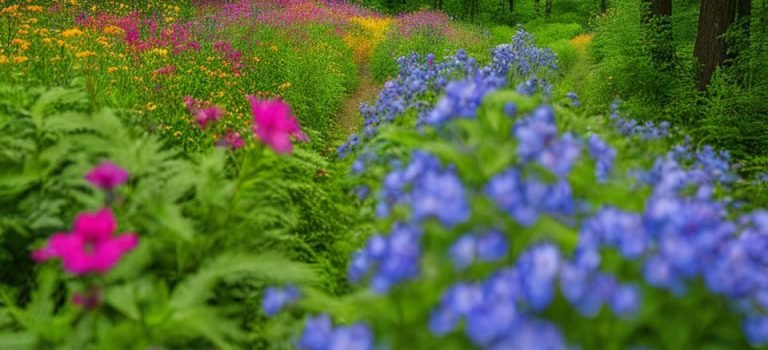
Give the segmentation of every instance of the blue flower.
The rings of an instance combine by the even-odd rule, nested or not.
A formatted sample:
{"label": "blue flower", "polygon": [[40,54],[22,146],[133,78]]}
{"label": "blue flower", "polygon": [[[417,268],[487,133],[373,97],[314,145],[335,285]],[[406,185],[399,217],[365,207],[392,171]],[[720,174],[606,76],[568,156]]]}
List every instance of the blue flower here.
{"label": "blue flower", "polygon": [[522,289],[528,304],[535,310],[543,310],[549,305],[554,296],[554,284],[557,278],[560,264],[560,254],[558,248],[551,244],[546,243],[534,246],[521,255],[518,262],[518,269],[520,272]]}
{"label": "blue flower", "polygon": [[479,235],[476,240],[477,258],[482,261],[497,261],[503,259],[507,254],[509,250],[508,242],[506,236],[498,231],[495,230]]}
{"label": "blue flower", "polygon": [[434,217],[447,227],[452,227],[467,220],[470,215],[470,210],[469,205],[465,197],[465,191],[462,183],[454,171],[449,170],[441,172],[431,171],[418,180],[414,185],[412,193],[412,198],[413,218],[419,222],[429,217]]}
{"label": "blue flower", "polygon": [[298,348],[304,350],[345,350],[349,349],[362,350],[372,350],[374,346],[373,334],[368,326],[360,323],[349,326],[343,326],[334,329],[330,317],[325,313],[314,318],[307,320],[302,334],[297,344]]}
{"label": "blue flower", "polygon": [[469,266],[474,262],[476,253],[476,238],[472,235],[464,235],[457,240],[449,249],[450,256],[455,268],[459,270],[462,270]]}
{"label": "blue flower", "polygon": [[612,169],[616,156],[616,151],[596,135],[592,134],[588,141],[588,147],[590,155],[596,162],[596,174],[598,181],[603,182],[606,180]]}
{"label": "blue flower", "polygon": [[628,285],[623,285],[616,288],[610,301],[610,306],[613,312],[618,315],[623,316],[633,315],[636,314],[640,306],[640,294],[638,289],[636,286]]}
{"label": "blue flower", "polygon": [[287,286],[282,288],[270,287],[265,290],[262,302],[262,307],[268,316],[273,316],[283,309],[285,305],[299,298],[300,294],[298,289],[293,286]]}
{"label": "blue flower", "polygon": [[743,324],[743,328],[748,340],[751,345],[758,346],[768,344],[768,317],[762,315],[758,316],[751,316],[744,320]]}

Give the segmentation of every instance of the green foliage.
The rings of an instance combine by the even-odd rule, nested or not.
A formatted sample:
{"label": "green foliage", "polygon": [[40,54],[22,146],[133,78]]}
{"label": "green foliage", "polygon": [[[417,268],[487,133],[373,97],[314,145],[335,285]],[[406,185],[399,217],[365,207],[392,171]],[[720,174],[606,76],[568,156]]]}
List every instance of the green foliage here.
{"label": "green foliage", "polygon": [[[0,234],[3,250],[4,305],[14,320],[0,326],[4,331],[26,330],[15,339],[35,347],[43,343],[63,348],[142,348],[160,344],[189,348],[203,338],[220,348],[236,348],[249,341],[246,328],[244,321],[261,315],[258,294],[265,282],[276,283],[299,282],[338,292],[346,288],[343,257],[336,253],[336,243],[348,221],[353,219],[326,159],[301,146],[292,157],[279,157],[262,146],[234,152],[218,148],[195,154],[182,154],[165,144],[159,137],[128,128],[113,111],[105,110],[92,114],[84,112],[89,103],[80,89],[32,90],[3,86],[0,101],[3,111],[1,143],[4,147],[0,180]],[[68,230],[76,213],[99,208],[106,198],[86,183],[82,176],[101,159],[110,159],[130,172],[130,183],[115,194],[113,207],[122,231],[138,232],[141,246],[103,280],[106,304],[99,313],[91,313],[69,303],[70,296],[88,288],[86,281],[67,277],[43,267],[38,283],[30,279],[38,270],[28,257],[31,250],[54,232]],[[46,286],[63,284],[65,288],[53,293]],[[248,306],[233,308],[236,303]],[[45,312],[39,310],[46,301]]]}

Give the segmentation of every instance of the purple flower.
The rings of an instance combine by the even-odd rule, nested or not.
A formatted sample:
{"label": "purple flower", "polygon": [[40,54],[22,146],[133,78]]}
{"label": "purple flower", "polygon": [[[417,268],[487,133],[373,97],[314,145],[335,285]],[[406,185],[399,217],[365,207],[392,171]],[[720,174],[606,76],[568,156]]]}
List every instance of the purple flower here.
{"label": "purple flower", "polygon": [[91,170],[85,177],[87,181],[96,187],[102,190],[108,191],[112,190],[126,182],[128,178],[128,172],[114,163],[109,161],[104,161]]}

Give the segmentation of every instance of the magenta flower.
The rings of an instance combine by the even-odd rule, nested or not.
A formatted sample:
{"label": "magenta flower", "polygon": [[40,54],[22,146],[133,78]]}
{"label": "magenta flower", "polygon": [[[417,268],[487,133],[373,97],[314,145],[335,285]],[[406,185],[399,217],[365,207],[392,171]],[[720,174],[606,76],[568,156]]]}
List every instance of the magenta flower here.
{"label": "magenta flower", "polygon": [[290,154],[292,150],[291,138],[301,141],[307,141],[308,137],[301,131],[298,120],[293,116],[289,105],[279,99],[265,100],[260,100],[250,94],[247,98],[250,102],[254,121],[253,129],[256,136],[263,142],[269,146],[276,152],[280,154]]}
{"label": "magenta flower", "polygon": [[241,148],[245,146],[245,142],[238,132],[236,132],[229,130],[224,136],[222,140],[223,144],[233,149],[237,149]]}
{"label": "magenta flower", "polygon": [[46,246],[33,252],[32,257],[36,262],[42,262],[56,258],[61,259],[65,270],[74,275],[83,275],[91,273],[106,273],[119,262],[123,255],[135,248],[138,243],[138,236],[132,233],[124,234],[116,237],[112,236],[118,225],[110,209],[105,208],[97,212],[80,213],[75,220],[73,231],[68,233],[55,233],[49,240]]}
{"label": "magenta flower", "polygon": [[125,170],[114,163],[109,161],[104,161],[85,175],[85,179],[90,183],[96,187],[103,190],[111,190],[125,183],[129,176],[126,170]]}
{"label": "magenta flower", "polygon": [[220,120],[224,113],[224,111],[218,107],[215,106],[211,107],[200,109],[196,111],[196,121],[199,127],[203,129],[207,127],[209,123]]}

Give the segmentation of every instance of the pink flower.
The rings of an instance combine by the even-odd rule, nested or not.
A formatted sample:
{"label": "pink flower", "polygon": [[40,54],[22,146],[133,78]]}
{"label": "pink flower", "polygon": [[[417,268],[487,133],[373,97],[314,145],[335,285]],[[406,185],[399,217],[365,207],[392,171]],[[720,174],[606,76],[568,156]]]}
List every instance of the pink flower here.
{"label": "pink flower", "polygon": [[184,96],[184,102],[186,107],[190,113],[194,113],[195,110],[196,112],[197,106],[201,103],[193,97],[191,96]]}
{"label": "pink flower", "polygon": [[109,161],[103,161],[101,164],[91,170],[85,177],[88,182],[100,189],[105,190],[111,190],[125,183],[129,176],[126,170],[125,170],[114,163]]}
{"label": "pink flower", "polygon": [[119,262],[123,255],[135,248],[138,243],[138,236],[131,233],[113,237],[117,224],[112,212],[106,208],[96,212],[88,212],[78,215],[74,223],[73,231],[68,233],[55,233],[49,240],[46,246],[33,252],[32,257],[37,263],[57,258],[61,258],[65,270],[74,275],[82,275],[90,273],[106,273]]}
{"label": "pink flower", "polygon": [[241,148],[245,146],[245,142],[238,132],[229,131],[224,135],[223,139],[223,144],[233,149],[237,149]]}
{"label": "pink flower", "polygon": [[171,75],[176,73],[176,66],[174,65],[169,65],[155,70],[155,74],[160,75]]}
{"label": "pink flower", "polygon": [[308,137],[301,131],[298,120],[293,116],[289,105],[279,99],[265,100],[258,100],[253,94],[246,97],[250,101],[254,122],[254,133],[260,140],[268,145],[276,152],[280,154],[290,154],[292,151],[291,137],[301,141],[307,141]]}
{"label": "pink flower", "polygon": [[218,107],[214,106],[207,108],[197,110],[196,115],[196,121],[199,127],[204,129],[211,122],[220,120],[224,113],[224,111]]}

